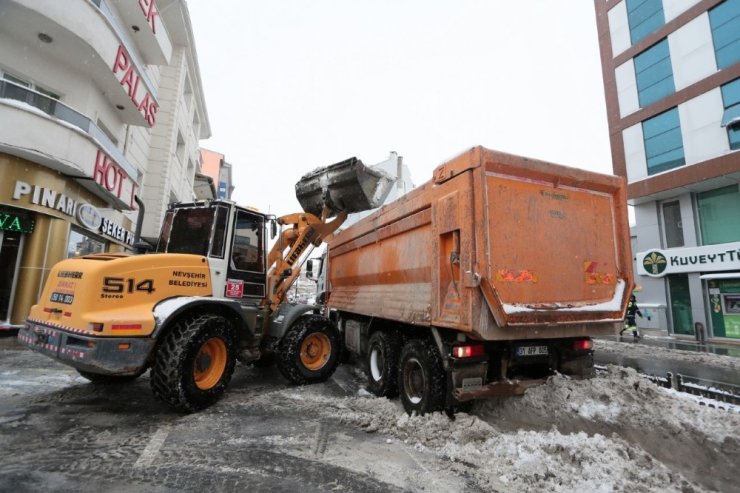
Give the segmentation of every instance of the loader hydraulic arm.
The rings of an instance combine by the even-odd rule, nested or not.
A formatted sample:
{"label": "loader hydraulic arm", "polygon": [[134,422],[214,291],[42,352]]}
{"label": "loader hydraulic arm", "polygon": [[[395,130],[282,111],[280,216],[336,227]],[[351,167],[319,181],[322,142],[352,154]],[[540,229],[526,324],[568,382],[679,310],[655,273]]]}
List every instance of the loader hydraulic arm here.
{"label": "loader hydraulic arm", "polygon": [[285,227],[282,231],[280,237],[271,250],[268,257],[268,297],[266,301],[270,306],[271,310],[275,310],[284,299],[286,293],[295,279],[300,273],[304,260],[303,256],[311,245],[318,246],[342,224],[347,219],[347,211],[340,212],[332,221],[327,221],[328,210],[324,209],[321,219],[310,213],[296,213],[283,216],[278,218],[278,222]]}

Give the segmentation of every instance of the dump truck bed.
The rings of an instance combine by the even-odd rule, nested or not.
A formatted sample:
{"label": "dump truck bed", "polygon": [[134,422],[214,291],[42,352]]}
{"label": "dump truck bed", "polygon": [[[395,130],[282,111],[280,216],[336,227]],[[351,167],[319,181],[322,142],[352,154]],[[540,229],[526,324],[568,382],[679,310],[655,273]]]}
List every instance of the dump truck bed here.
{"label": "dump truck bed", "polygon": [[633,280],[631,266],[625,185],[621,178],[558,165],[477,147],[438,167],[430,181],[336,235],[329,244],[328,267],[329,307],[344,312],[388,319],[421,326],[438,326],[459,330],[485,340],[560,337],[611,333],[622,319]]}

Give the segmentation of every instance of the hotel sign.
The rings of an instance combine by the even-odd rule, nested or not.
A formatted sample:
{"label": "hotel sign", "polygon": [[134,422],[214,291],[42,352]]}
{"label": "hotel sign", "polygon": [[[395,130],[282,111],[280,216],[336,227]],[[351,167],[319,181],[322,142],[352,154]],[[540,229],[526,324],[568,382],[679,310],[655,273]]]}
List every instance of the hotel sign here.
{"label": "hotel sign", "polygon": [[96,183],[122,201],[126,203],[133,209],[135,208],[135,201],[134,197],[137,190],[137,184],[110,156],[100,149],[98,149],[96,154],[95,163],[93,170],[93,177]]}
{"label": "hotel sign", "polygon": [[653,277],[661,277],[668,274],[681,273],[740,270],[740,242],[687,248],[678,248],[662,250],[658,249],[650,250],[636,254],[638,274]]}
{"label": "hotel sign", "polygon": [[115,59],[112,68],[112,72],[123,87],[132,103],[142,115],[149,126],[152,127],[156,124],[156,114],[158,109],[158,105],[143,83],[140,75],[136,69],[135,64],[130,55],[122,45],[119,45]]}

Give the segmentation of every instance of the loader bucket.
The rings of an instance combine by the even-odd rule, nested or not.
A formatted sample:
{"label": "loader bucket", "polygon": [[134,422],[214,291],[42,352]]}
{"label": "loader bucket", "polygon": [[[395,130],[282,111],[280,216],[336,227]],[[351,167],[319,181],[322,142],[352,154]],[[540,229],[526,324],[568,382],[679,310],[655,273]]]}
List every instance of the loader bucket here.
{"label": "loader bucket", "polygon": [[302,177],[295,185],[296,197],[304,211],[320,217],[324,206],[328,207],[330,217],[334,216],[343,211],[350,213],[359,212],[379,207],[391,191],[394,179],[382,171],[367,167],[358,158],[354,157],[326,167],[316,169]]}

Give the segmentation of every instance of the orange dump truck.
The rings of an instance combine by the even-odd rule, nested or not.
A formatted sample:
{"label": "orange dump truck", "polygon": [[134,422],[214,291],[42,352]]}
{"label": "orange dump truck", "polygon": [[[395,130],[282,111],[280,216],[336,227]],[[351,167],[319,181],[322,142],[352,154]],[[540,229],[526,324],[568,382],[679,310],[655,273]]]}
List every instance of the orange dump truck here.
{"label": "orange dump truck", "polygon": [[399,394],[407,412],[420,414],[439,410],[456,411],[475,398],[520,394],[553,372],[588,377],[593,371],[592,335],[614,334],[625,312],[633,280],[624,179],[476,147],[436,168],[432,180],[335,235],[329,242],[325,266],[327,308],[339,324],[347,348],[365,362],[371,392],[383,397]]}

